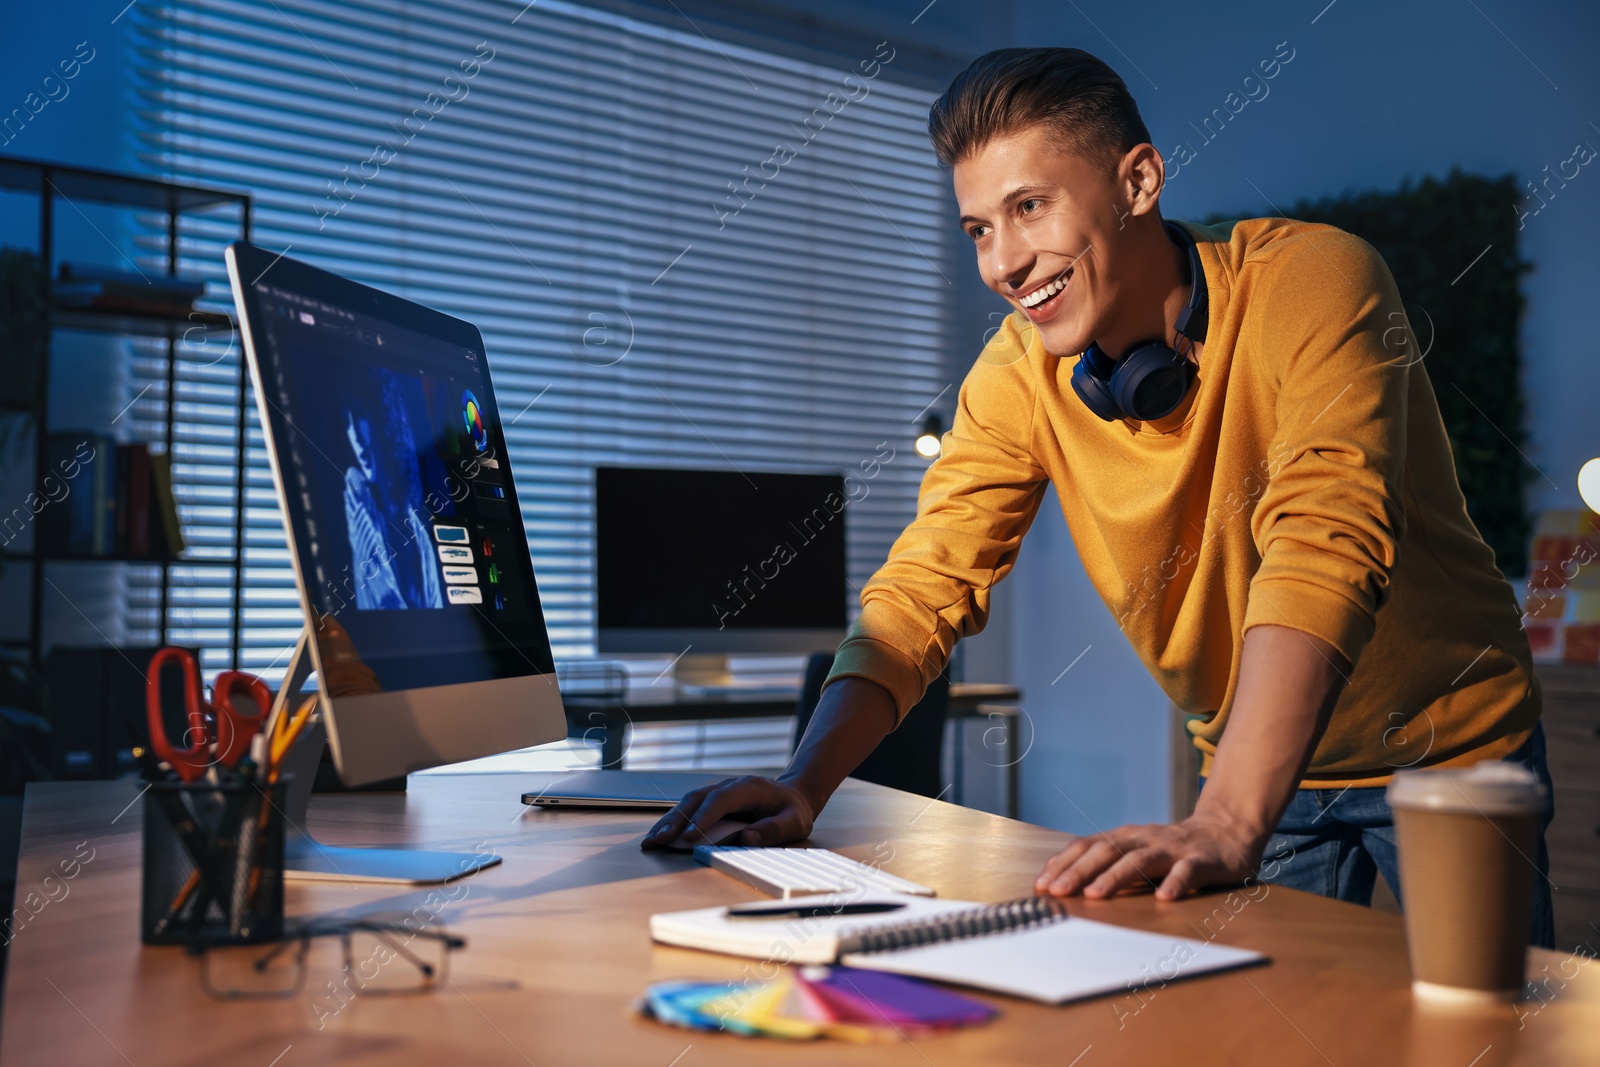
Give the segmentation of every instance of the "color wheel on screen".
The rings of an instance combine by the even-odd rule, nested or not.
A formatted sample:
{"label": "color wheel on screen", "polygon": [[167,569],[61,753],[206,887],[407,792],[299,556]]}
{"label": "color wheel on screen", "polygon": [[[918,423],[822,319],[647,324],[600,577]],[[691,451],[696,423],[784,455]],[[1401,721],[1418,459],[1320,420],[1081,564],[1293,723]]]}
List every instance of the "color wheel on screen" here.
{"label": "color wheel on screen", "polygon": [[473,392],[467,389],[463,396],[463,416],[465,427],[477,451],[486,451],[488,446],[487,433],[480,405]]}

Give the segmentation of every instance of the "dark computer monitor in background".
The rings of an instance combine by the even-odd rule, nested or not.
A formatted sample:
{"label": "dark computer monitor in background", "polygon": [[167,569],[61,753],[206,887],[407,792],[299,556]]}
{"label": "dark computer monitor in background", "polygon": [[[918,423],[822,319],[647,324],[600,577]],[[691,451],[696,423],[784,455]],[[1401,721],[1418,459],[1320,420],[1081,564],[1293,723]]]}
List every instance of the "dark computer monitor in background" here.
{"label": "dark computer monitor in background", "polygon": [[734,653],[804,653],[835,648],[845,633],[848,590],[846,571],[846,493],[843,474],[804,474],[601,466],[595,471],[597,644],[601,653],[666,653],[715,672],[716,661],[696,658]]}

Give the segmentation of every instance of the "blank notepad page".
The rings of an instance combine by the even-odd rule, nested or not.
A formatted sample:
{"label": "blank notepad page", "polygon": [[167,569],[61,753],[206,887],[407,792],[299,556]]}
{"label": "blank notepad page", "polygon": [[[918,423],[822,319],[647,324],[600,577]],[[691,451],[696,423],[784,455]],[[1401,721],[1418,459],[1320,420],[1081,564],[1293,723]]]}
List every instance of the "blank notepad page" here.
{"label": "blank notepad page", "polygon": [[975,987],[1050,1003],[1059,1003],[1101,994],[1158,985],[1190,976],[1263,962],[1267,959],[1259,953],[1182,938],[1138,931],[1075,917],[1056,923],[890,951],[848,954],[839,961],[847,965]]}

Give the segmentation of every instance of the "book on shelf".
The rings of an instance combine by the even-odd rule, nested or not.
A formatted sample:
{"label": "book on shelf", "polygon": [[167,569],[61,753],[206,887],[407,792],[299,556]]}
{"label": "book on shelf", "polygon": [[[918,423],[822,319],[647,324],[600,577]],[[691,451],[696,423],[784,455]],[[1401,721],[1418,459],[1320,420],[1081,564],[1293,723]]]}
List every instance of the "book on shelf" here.
{"label": "book on shelf", "polygon": [[60,266],[59,279],[51,287],[51,298],[58,308],[134,314],[182,316],[192,310],[194,301],[204,294],[205,285],[203,281],[152,274],[131,273],[102,267],[64,262]]}
{"label": "book on shelf", "polygon": [[46,474],[37,534],[49,556],[159,560],[175,558],[185,547],[173,493],[170,457],[141,442],[119,444],[110,435],[93,431],[59,431],[48,434],[46,446]]}
{"label": "book on shelf", "polygon": [[45,473],[41,486],[41,502],[36,535],[48,553],[81,556],[104,555],[107,549],[107,519],[111,513],[106,498],[109,486],[114,493],[115,442],[106,435],[92,431],[53,431],[46,439]]}
{"label": "book on shelf", "polygon": [[118,542],[127,556],[145,558],[152,554],[151,519],[150,503],[152,484],[149,445],[140,442],[119,446],[119,486],[117,511],[119,531]]}
{"label": "book on shelf", "polygon": [[186,547],[175,499],[171,458],[169,452],[151,453],[150,466],[152,477],[152,509],[156,514],[162,536],[160,543],[167,557],[177,557],[185,551]]}

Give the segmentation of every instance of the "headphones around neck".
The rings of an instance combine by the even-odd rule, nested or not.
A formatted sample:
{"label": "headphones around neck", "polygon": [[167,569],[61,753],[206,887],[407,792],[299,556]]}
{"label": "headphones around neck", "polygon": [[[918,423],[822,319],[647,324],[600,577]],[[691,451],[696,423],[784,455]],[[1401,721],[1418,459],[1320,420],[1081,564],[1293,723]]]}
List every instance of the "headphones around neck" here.
{"label": "headphones around neck", "polygon": [[1208,320],[1207,291],[1195,241],[1187,231],[1171,221],[1164,222],[1170,238],[1186,250],[1191,281],[1191,297],[1176,321],[1182,351],[1167,346],[1162,338],[1136,344],[1121,359],[1113,360],[1095,343],[1091,343],[1074,368],[1071,378],[1072,388],[1090,411],[1106,422],[1127,418],[1143,422],[1162,418],[1175,411],[1189,391],[1197,371],[1196,365],[1187,357],[1194,343],[1204,341]]}

